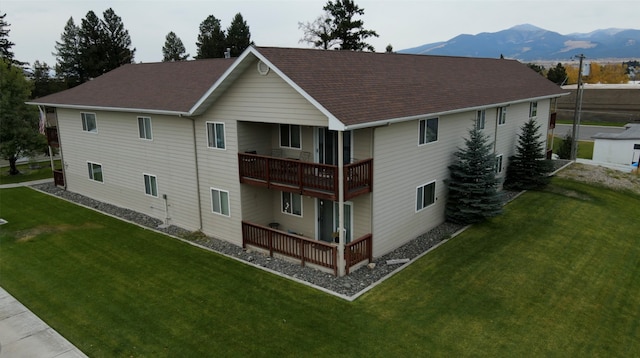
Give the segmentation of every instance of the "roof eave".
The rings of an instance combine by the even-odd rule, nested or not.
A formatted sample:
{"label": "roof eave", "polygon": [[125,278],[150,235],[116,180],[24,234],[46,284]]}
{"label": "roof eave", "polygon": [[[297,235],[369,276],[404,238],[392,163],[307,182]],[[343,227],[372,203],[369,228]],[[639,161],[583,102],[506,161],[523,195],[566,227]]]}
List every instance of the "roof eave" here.
{"label": "roof eave", "polygon": [[365,123],[357,123],[359,124],[345,126],[344,130],[353,130],[365,128],[389,125],[395,123],[420,119],[427,117],[437,117],[445,115],[449,115],[472,111],[490,108],[509,106],[509,105],[527,102],[542,100],[556,98],[570,94],[568,93],[561,93],[563,94],[558,94],[536,97],[518,100],[496,103],[486,105],[462,108],[451,110],[421,114],[417,115],[379,120]]}
{"label": "roof eave", "polygon": [[24,104],[31,105],[36,105],[50,107],[69,109],[84,110],[102,111],[123,112],[133,112],[138,113],[153,114],[173,116],[189,116],[189,112],[179,111],[174,111],[153,109],[135,108],[113,107],[100,106],[82,105],[76,105],[62,104],[52,103],[33,101],[29,101]]}

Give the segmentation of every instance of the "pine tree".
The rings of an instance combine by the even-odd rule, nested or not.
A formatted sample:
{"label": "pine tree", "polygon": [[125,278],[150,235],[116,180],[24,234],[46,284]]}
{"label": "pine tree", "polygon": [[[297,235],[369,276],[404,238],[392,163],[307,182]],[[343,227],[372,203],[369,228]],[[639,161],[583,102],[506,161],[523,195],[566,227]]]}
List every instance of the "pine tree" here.
{"label": "pine tree", "polygon": [[502,211],[502,197],[498,189],[498,180],[495,175],[495,156],[492,152],[492,147],[487,138],[480,129],[474,128],[469,131],[469,138],[465,139],[465,148],[461,148],[455,153],[456,161],[449,168],[451,177],[445,181],[448,186],[448,195],[445,212],[447,220],[455,223],[468,224],[480,222],[487,218],[499,215]]}
{"label": "pine tree", "polygon": [[560,143],[557,154],[560,159],[571,159],[572,153],[572,144],[573,138],[571,134],[567,133]]}
{"label": "pine tree", "polygon": [[76,26],[72,16],[67,22],[61,35],[61,41],[56,43],[55,47],[56,51],[54,54],[57,62],[55,68],[57,77],[63,80],[69,88],[86,81],[86,77],[82,68],[80,61],[80,38],[79,34],[80,28]]}
{"label": "pine tree", "polygon": [[567,74],[566,70],[562,64],[558,63],[555,67],[550,68],[547,74],[547,79],[559,85],[561,85],[565,82],[567,78]]}
{"label": "pine tree", "polygon": [[226,50],[226,36],[223,30],[222,31],[220,20],[211,15],[210,15],[200,24],[198,37],[196,43],[197,49],[196,59],[214,58],[223,58]]}
{"label": "pine tree", "polygon": [[336,0],[335,3],[330,1],[322,8],[331,15],[331,21],[333,28],[332,37],[340,40],[340,50],[369,51],[374,52],[375,50],[373,46],[363,41],[370,37],[376,37],[380,36],[373,30],[366,30],[363,28],[364,22],[361,20],[354,20],[354,16],[363,16],[364,10],[355,4],[353,0]]}
{"label": "pine tree", "polygon": [[246,22],[242,17],[241,13],[237,13],[234,17],[227,31],[226,43],[231,53],[231,57],[237,57],[247,48],[251,45],[251,36],[249,27]]}
{"label": "pine tree", "polygon": [[162,49],[163,57],[163,62],[182,61],[187,60],[190,54],[186,54],[186,50],[184,45],[180,38],[172,31],[167,34],[164,45]]}
{"label": "pine tree", "polygon": [[509,189],[518,190],[525,190],[538,189],[547,185],[550,180],[548,174],[551,170],[551,163],[545,159],[544,143],[541,139],[542,135],[539,131],[541,127],[532,119],[531,119],[523,125],[518,140],[518,144],[516,148],[516,155],[511,157],[507,171],[507,177],[504,186]]}
{"label": "pine tree", "polygon": [[5,59],[13,63],[14,61],[14,54],[11,48],[15,45],[15,44],[8,40],[10,30],[7,28],[11,25],[5,21],[6,13],[1,15],[0,16],[0,58]]}
{"label": "pine tree", "polygon": [[102,21],[106,44],[106,63],[105,72],[108,72],[125,64],[132,63],[136,48],[131,49],[131,39],[127,29],[125,29],[121,18],[114,12],[111,7],[103,12],[103,21]]}
{"label": "pine tree", "polygon": [[79,45],[80,65],[84,73],[84,77],[83,81],[97,77],[107,72],[107,38],[102,21],[96,15],[93,11],[89,11],[86,16],[82,21],[79,32]]}

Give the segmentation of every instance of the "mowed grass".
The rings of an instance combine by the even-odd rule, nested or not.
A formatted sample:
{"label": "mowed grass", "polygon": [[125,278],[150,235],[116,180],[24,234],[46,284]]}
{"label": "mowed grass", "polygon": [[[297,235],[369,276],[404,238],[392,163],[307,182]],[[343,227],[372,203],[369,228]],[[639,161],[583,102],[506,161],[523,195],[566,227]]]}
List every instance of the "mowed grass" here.
{"label": "mowed grass", "polygon": [[[9,175],[9,168],[8,166],[0,168],[0,184],[8,184],[42,179],[53,178],[53,175],[50,161],[46,161],[42,162],[38,162],[34,168],[31,164],[23,164],[17,165],[17,168],[20,172],[20,174],[14,175]],[[60,160],[55,160],[54,164],[58,169],[60,166]]]}
{"label": "mowed grass", "polygon": [[24,188],[0,190],[0,216],[10,222],[0,227],[0,284],[91,357],[130,356],[476,356],[637,356],[640,352],[640,233],[640,197],[556,178],[546,192],[527,192],[506,207],[504,215],[467,230],[352,303],[178,241]]}
{"label": "mowed grass", "polygon": [[[594,142],[592,141],[578,141],[577,159],[578,158],[591,160],[593,158]],[[553,147],[553,153],[558,153],[560,147],[564,141],[564,139],[556,136],[554,139]]]}

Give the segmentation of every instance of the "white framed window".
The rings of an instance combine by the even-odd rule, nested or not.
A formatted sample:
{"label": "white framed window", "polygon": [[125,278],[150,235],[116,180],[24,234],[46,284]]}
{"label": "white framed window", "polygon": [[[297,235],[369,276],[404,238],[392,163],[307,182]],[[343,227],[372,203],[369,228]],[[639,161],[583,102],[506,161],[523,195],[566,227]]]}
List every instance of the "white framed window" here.
{"label": "white framed window", "polygon": [[230,192],[214,188],[210,188],[211,194],[212,212],[221,215],[226,216],[230,216],[229,201],[229,193]]}
{"label": "white framed window", "polygon": [[502,173],[503,169],[503,156],[504,155],[500,154],[496,156],[495,165],[495,173],[498,174]]}
{"label": "white framed window", "polygon": [[416,192],[416,212],[420,211],[434,204],[435,202],[435,186],[437,182],[433,181],[428,183],[421,186],[417,187]]}
{"label": "white framed window", "polygon": [[419,122],[419,145],[427,144],[428,143],[437,141],[438,137],[438,118],[421,119]]}
{"label": "white framed window", "polygon": [[498,125],[502,125],[506,124],[507,107],[506,106],[504,107],[499,107],[498,110],[497,115],[498,119]]}
{"label": "white framed window", "polygon": [[484,110],[478,110],[476,114],[476,128],[481,130],[485,128],[485,123],[486,111]]}
{"label": "white framed window", "polygon": [[284,124],[280,124],[280,146],[286,148],[290,148],[301,149],[301,126],[297,125]]}
{"label": "white framed window", "polygon": [[302,197],[300,194],[287,192],[282,192],[281,195],[282,200],[281,201],[281,208],[282,212],[288,214],[302,217]]}
{"label": "white framed window", "polygon": [[88,171],[89,179],[95,181],[99,182],[103,182],[103,176],[102,165],[98,163],[91,162],[87,162]]}
{"label": "white framed window", "polygon": [[224,123],[218,122],[206,122],[207,130],[207,134],[208,148],[226,149],[225,136],[225,128]]}
{"label": "white framed window", "polygon": [[144,178],[145,192],[146,195],[151,195],[149,196],[157,197],[158,195],[157,182],[157,177],[154,175],[147,174],[143,174]]}
{"label": "white framed window", "polygon": [[93,133],[97,132],[97,124],[96,117],[95,113],[87,113],[83,112],[81,113],[82,125],[83,131],[89,132],[93,132]]}
{"label": "white framed window", "polygon": [[151,119],[150,117],[138,117],[137,120],[138,120],[139,136],[141,139],[152,140],[152,136]]}
{"label": "white framed window", "polygon": [[530,102],[530,106],[529,117],[531,118],[535,118],[537,115],[537,102]]}

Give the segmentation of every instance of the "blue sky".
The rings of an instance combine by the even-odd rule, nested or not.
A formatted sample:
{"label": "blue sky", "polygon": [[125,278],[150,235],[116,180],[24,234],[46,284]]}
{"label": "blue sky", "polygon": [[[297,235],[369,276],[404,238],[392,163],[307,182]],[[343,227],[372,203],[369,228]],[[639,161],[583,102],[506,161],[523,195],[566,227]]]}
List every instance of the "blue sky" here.
{"label": "blue sky", "polygon": [[[192,56],[196,54],[196,42],[199,24],[210,14],[220,19],[225,29],[236,13],[240,12],[249,25],[253,41],[260,46],[310,47],[299,41],[303,33],[298,28],[298,22],[312,21],[321,14],[327,0],[210,0],[206,1],[186,0],[178,1],[144,0],[1,0],[0,13],[7,13],[6,20],[11,24],[9,39],[16,44],[13,49],[17,59],[32,63],[36,60],[47,62],[52,67],[55,63],[55,42],[59,40],[68,19],[72,16],[77,25],[90,9],[101,17],[104,10],[111,8],[121,17],[136,49],[135,62],[156,62],[162,59],[161,50],[167,33],[173,31],[179,36]],[[365,28],[374,30],[381,36],[368,41],[381,53],[389,43],[397,50],[449,39],[461,33],[472,34],[498,31],[520,24],[527,23],[563,34],[609,28],[639,28],[640,2],[635,1],[523,0],[452,0],[444,1],[422,0],[355,0],[357,4],[366,11],[363,17]]]}

